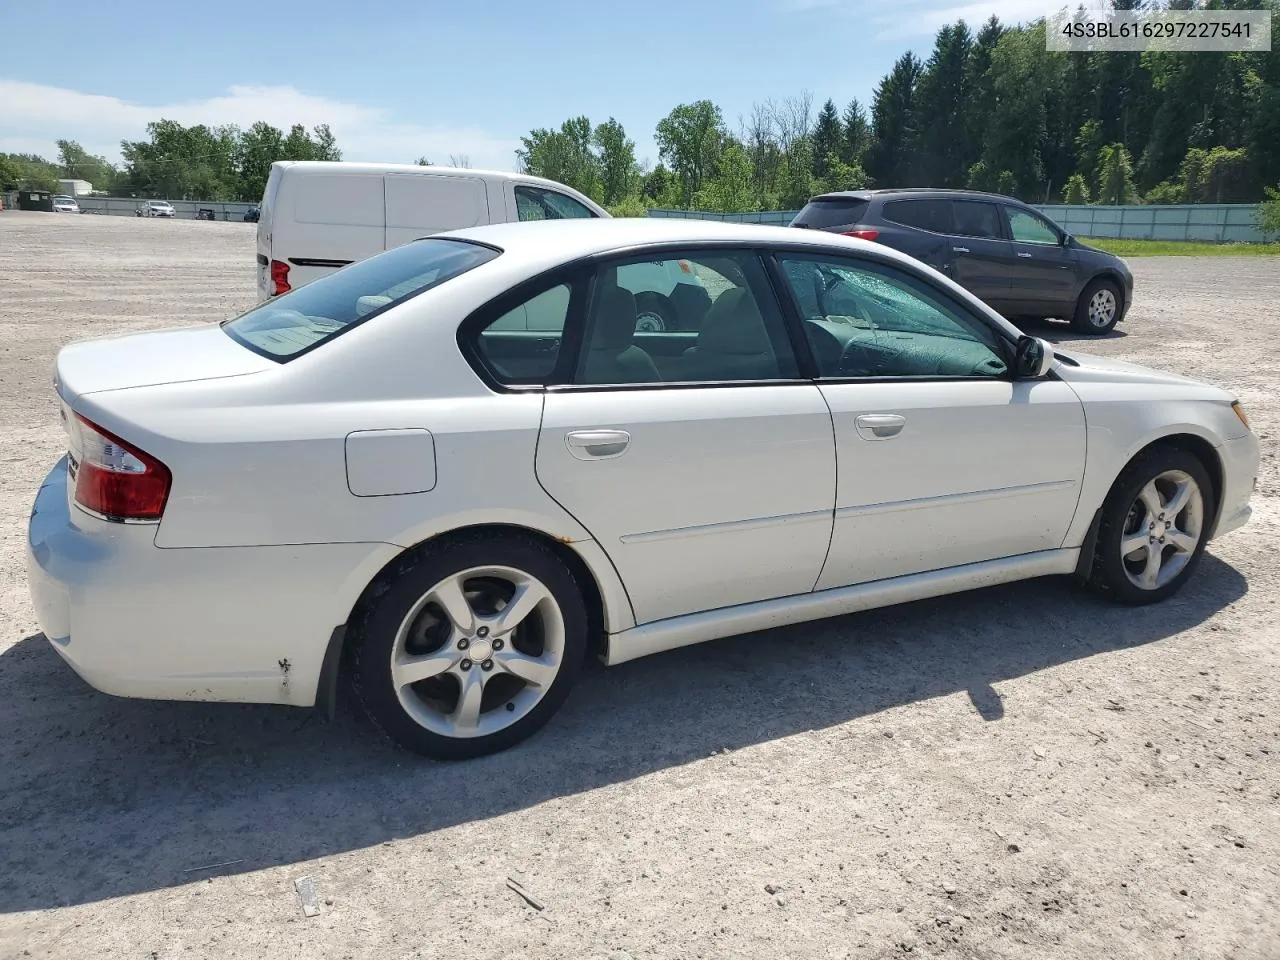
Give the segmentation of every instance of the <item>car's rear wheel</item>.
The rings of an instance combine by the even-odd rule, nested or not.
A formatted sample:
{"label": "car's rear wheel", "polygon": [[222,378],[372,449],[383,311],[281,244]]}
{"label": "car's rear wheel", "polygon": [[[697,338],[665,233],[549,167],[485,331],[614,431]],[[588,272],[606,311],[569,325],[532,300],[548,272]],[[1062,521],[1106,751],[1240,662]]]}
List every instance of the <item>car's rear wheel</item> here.
{"label": "car's rear wheel", "polygon": [[1121,602],[1136,605],[1161,601],[1179,590],[1197,567],[1207,542],[1215,502],[1212,482],[1201,460],[1183,448],[1161,446],[1148,450],[1133,461],[1117,480],[1103,508],[1098,534],[1091,584],[1102,593]]}
{"label": "car's rear wheel", "polygon": [[1074,317],[1071,322],[1074,329],[1078,332],[1095,335],[1105,334],[1114,328],[1120,317],[1122,297],[1118,286],[1111,280],[1099,278],[1088,284],[1078,300]]}
{"label": "car's rear wheel", "polygon": [[645,292],[636,295],[637,315],[636,331],[641,332],[665,332],[676,329],[675,313],[668,298],[658,293]]}
{"label": "car's rear wheel", "polygon": [[581,668],[585,656],[587,621],[582,595],[571,571],[554,551],[530,538],[482,533],[444,543],[403,568],[365,608],[353,638],[355,688],[368,714],[391,738],[412,751],[440,759],[462,759],[491,753],[518,743],[538,730],[564,701]]}

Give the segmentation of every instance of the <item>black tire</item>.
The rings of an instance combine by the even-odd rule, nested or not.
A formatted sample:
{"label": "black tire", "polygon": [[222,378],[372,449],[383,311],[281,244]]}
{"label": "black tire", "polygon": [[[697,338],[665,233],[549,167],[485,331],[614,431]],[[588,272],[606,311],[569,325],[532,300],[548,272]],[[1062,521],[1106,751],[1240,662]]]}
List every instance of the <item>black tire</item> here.
{"label": "black tire", "polygon": [[[1171,445],[1160,445],[1139,454],[1122,472],[1114,484],[1102,508],[1089,585],[1107,598],[1129,605],[1143,605],[1161,601],[1177,592],[1193,574],[1203,554],[1216,513],[1216,491],[1208,471],[1200,459],[1186,449]],[[1142,518],[1135,518],[1133,511],[1139,509],[1139,496],[1148,483],[1170,471],[1180,471],[1194,480],[1202,495],[1201,513],[1197,544],[1180,571],[1167,582],[1153,589],[1143,588],[1131,580],[1127,570],[1128,561],[1121,555],[1123,537],[1141,534]],[[1162,548],[1166,554],[1173,548]]]}
{"label": "black tire", "polygon": [[[1078,333],[1099,336],[1110,332],[1118,322],[1123,312],[1124,305],[1120,288],[1114,281],[1104,278],[1095,278],[1085,288],[1077,302],[1074,315],[1071,319],[1071,326]],[[1090,307],[1095,297],[1105,291],[1110,293],[1114,307],[1109,320],[1096,322],[1090,316]]]}
{"label": "black tire", "polygon": [[653,292],[644,292],[636,295],[637,317],[637,330],[647,332],[663,332],[672,331],[677,328],[675,312],[666,296]]}
{"label": "black tire", "polygon": [[[586,654],[588,621],[582,591],[570,569],[552,549],[532,538],[498,533],[480,533],[450,538],[429,546],[394,572],[361,607],[351,639],[353,687],[368,717],[391,739],[411,751],[440,760],[461,760],[497,752],[519,743],[539,730],[563,703],[581,671]],[[557,674],[535,705],[520,718],[491,734],[455,738],[428,729],[414,719],[401,702],[392,679],[391,661],[400,626],[424,594],[451,576],[475,567],[508,566],[538,579],[549,591],[563,621],[563,651]],[[481,714],[501,717],[501,705]],[[479,663],[469,669],[479,671]]]}

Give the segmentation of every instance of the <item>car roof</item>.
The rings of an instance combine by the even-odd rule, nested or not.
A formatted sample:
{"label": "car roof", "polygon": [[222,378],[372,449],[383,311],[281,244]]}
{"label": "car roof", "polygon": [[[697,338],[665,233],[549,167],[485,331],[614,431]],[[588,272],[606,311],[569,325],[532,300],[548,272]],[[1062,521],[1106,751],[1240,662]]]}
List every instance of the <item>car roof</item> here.
{"label": "car roof", "polygon": [[595,255],[626,250],[637,246],[722,243],[733,245],[791,246],[799,248],[850,249],[870,252],[880,257],[910,263],[916,262],[908,256],[881,244],[824,232],[785,227],[678,218],[580,218],[503,223],[446,232],[434,236],[470,240],[494,246],[518,258],[532,262],[563,263]]}
{"label": "car roof", "polygon": [[880,189],[842,191],[835,191],[812,196],[809,201],[848,198],[864,200],[897,196],[930,196],[946,198],[980,198],[1022,204],[1016,198],[994,193],[956,188],[884,188]]}
{"label": "car roof", "polygon": [[346,173],[359,174],[411,173],[423,175],[440,175],[463,176],[527,183],[577,195],[580,192],[560,182],[529,174],[451,166],[348,161],[276,161],[274,165],[290,170],[295,173],[325,174],[330,175]]}

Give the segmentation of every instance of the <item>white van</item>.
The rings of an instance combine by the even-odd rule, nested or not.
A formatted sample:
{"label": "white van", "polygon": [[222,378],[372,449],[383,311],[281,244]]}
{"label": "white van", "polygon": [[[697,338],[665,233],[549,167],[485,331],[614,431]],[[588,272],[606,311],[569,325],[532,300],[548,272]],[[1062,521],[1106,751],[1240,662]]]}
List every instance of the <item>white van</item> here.
{"label": "white van", "polygon": [[561,218],[608,217],[607,212],[582,194],[556,182],[528,175],[431,166],[322,161],[280,161],[273,163],[264,194],[257,227],[258,292],[262,300],[304,285],[345,265],[433,233],[492,223]]}

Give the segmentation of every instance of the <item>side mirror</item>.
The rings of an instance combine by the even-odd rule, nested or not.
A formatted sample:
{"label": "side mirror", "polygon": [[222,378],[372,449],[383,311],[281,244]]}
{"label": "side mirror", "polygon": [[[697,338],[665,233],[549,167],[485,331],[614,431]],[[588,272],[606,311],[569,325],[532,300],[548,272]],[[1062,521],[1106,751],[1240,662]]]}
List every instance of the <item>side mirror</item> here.
{"label": "side mirror", "polygon": [[1042,378],[1051,370],[1055,356],[1052,345],[1043,339],[1023,335],[1016,343],[1014,371],[1016,379],[1022,380]]}
{"label": "side mirror", "polygon": [[1061,243],[1064,248],[1068,248],[1072,246],[1074,242],[1073,236],[1064,232]]}

